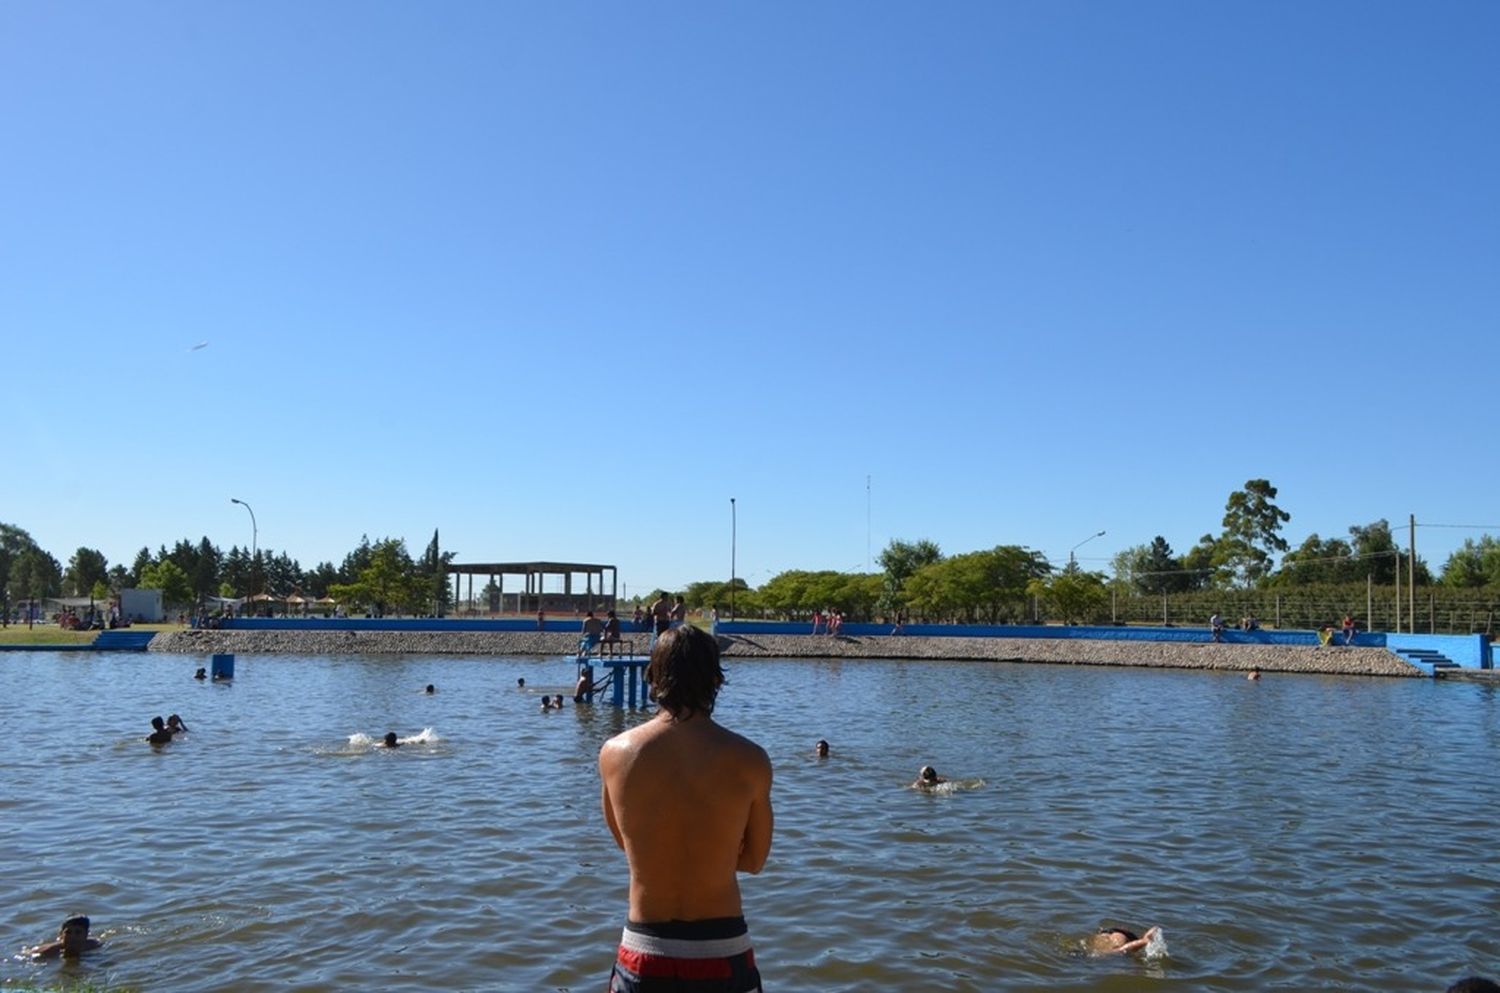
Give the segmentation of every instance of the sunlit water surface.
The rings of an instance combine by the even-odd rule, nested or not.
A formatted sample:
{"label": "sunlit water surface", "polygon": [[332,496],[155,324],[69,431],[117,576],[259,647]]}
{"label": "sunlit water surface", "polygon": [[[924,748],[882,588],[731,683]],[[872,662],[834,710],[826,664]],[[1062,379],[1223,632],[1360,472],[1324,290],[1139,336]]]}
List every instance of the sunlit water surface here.
{"label": "sunlit water surface", "polygon": [[[768,989],[788,991],[943,990],[1437,990],[1466,972],[1500,973],[1500,875],[1494,856],[1500,800],[1500,707],[1492,687],[1427,681],[1268,675],[1258,683],[1222,673],[935,662],[748,661],[732,664],[717,716],[766,746],[775,766],[776,842],[763,875],[743,878],[746,913]],[[602,990],[624,915],[626,868],[601,819],[595,757],[601,741],[641,717],[600,705],[539,713],[539,693],[570,691],[571,666],[552,659],[239,656],[232,685],[194,682],[195,656],[0,654],[3,779],[0,784],[0,983],[64,986],[78,980],[150,991]],[[47,938],[74,909],[90,913],[107,946],[75,965],[33,964],[9,956],[23,944]],[[1168,952],[1162,957],[1091,959],[1078,954],[1081,937],[1102,924],[1163,925]],[[191,734],[161,750],[144,743],[150,716],[174,712],[186,718]],[[924,762],[967,783],[940,796],[907,788]],[[387,729],[414,740],[396,751],[374,746]],[[817,737],[833,743],[829,760],[811,756]]]}

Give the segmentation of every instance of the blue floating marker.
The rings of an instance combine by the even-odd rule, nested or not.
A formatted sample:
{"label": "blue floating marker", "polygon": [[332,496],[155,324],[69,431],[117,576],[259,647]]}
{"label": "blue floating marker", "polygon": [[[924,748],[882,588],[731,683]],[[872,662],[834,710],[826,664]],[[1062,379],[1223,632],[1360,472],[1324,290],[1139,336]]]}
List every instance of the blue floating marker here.
{"label": "blue floating marker", "polygon": [[211,658],[210,676],[213,680],[229,680],[234,678],[234,654],[214,654]]}

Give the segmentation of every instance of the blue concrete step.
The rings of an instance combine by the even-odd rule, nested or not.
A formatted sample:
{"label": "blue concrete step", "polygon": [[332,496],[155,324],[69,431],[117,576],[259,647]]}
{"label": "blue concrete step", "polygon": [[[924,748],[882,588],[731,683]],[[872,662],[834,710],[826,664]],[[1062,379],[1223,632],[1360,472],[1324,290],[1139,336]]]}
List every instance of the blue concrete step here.
{"label": "blue concrete step", "polygon": [[1400,657],[1421,669],[1429,675],[1434,675],[1439,671],[1460,668],[1458,664],[1443,654],[1434,650],[1411,648],[1394,648],[1390,650]]}
{"label": "blue concrete step", "polygon": [[155,634],[155,631],[135,631],[127,629],[101,631],[89,647],[98,650],[121,651],[145,651]]}

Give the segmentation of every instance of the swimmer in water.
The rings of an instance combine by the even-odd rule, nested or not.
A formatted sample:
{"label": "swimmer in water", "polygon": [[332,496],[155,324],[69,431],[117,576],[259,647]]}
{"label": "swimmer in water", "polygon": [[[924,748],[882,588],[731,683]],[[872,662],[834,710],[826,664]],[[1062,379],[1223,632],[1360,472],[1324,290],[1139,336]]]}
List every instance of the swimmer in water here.
{"label": "swimmer in water", "polygon": [[429,695],[435,694],[436,690],[434,684],[427,684],[424,692]]}
{"label": "swimmer in water", "polygon": [[820,739],[815,743],[815,754],[819,759],[829,757],[829,745],[826,740]]}
{"label": "swimmer in water", "polygon": [[59,930],[57,938],[27,950],[25,954],[35,959],[72,958],[78,957],[85,951],[99,948],[102,944],[99,940],[89,936],[90,920],[86,915],[74,915],[66,919]]}
{"label": "swimmer in water", "polygon": [[197,669],[193,678],[197,680],[205,680],[207,677],[205,668],[201,667]]}
{"label": "swimmer in water", "polygon": [[1461,979],[1449,986],[1444,993],[1500,993],[1500,985],[1488,979],[1476,976]]}
{"label": "swimmer in water", "polygon": [[400,743],[394,731],[385,733],[383,741],[383,747],[392,748],[400,747]]}
{"label": "swimmer in water", "polygon": [[524,689],[525,685],[524,677],[518,677],[517,682],[517,689]]}
{"label": "swimmer in water", "polygon": [[175,735],[188,732],[188,729],[180,716],[174,713],[167,718],[166,725],[166,729],[170,734]]}
{"label": "swimmer in water", "polygon": [[545,695],[541,699],[540,710],[544,712],[548,711],[552,709],[551,698]]}
{"label": "swimmer in water", "polygon": [[556,694],[553,699],[553,707],[560,710],[563,709],[563,698],[562,694]]}
{"label": "swimmer in water", "polygon": [[1099,956],[1113,954],[1131,954],[1143,949],[1159,934],[1160,928],[1154,926],[1139,937],[1127,929],[1112,927],[1102,927],[1086,941],[1089,954]]}
{"label": "swimmer in water", "polygon": [[913,788],[921,790],[930,790],[940,784],[948,782],[947,778],[939,776],[934,768],[930,766],[923,766],[919,771],[919,778],[911,784]]}
{"label": "swimmer in water", "polygon": [[1250,681],[1257,681],[1262,677],[1258,668],[1252,668],[1246,678]]}
{"label": "swimmer in water", "polygon": [[153,731],[146,740],[153,745],[163,745],[171,742],[174,734],[167,729],[162,717],[156,715],[151,721]]}

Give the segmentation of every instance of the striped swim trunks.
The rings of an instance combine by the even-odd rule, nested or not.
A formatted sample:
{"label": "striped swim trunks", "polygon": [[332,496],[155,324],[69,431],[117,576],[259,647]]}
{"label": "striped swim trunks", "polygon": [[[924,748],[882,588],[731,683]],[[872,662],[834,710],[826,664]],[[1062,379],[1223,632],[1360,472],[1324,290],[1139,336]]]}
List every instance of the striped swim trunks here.
{"label": "striped swim trunks", "polygon": [[608,993],[761,993],[761,982],[743,917],[645,923],[631,921],[626,923],[610,980]]}

